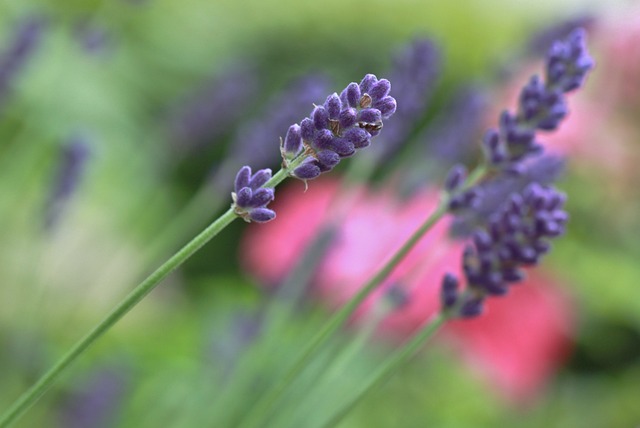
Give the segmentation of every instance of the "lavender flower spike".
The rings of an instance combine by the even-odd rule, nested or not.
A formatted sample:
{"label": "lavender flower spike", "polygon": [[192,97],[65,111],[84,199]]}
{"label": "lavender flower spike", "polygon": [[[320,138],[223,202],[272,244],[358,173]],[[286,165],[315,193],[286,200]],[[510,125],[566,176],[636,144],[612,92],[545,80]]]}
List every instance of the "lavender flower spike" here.
{"label": "lavender flower spike", "polygon": [[534,75],[520,93],[518,109],[515,114],[507,111],[502,113],[498,130],[489,130],[485,136],[484,143],[489,163],[494,166],[510,170],[514,164],[525,158],[542,152],[542,146],[535,141],[536,130],[555,130],[568,113],[564,94],[580,87],[583,83],[589,70],[594,67],[594,62],[587,52],[585,44],[585,33],[583,29],[576,29],[563,41],[554,42],[547,55],[546,70],[546,82]]}
{"label": "lavender flower spike", "polygon": [[549,240],[563,234],[569,216],[563,209],[565,195],[552,188],[533,183],[520,193],[514,193],[506,202],[490,219],[486,226],[478,228],[473,235],[473,243],[466,247],[463,257],[463,269],[467,284],[467,288],[464,294],[457,298],[453,293],[455,280],[447,276],[443,282],[443,308],[448,309],[453,306],[452,299],[463,299],[457,302],[459,306],[457,315],[464,317],[476,316],[480,313],[483,299],[490,295],[503,295],[508,292],[509,284],[521,281],[524,277],[521,267],[536,265],[540,259],[550,248]]}
{"label": "lavender flower spike", "polygon": [[269,181],[272,173],[270,169],[262,169],[253,174],[249,166],[244,166],[239,171],[236,176],[234,188],[232,195],[234,212],[248,222],[254,221],[261,223],[267,222],[273,220],[276,215],[274,211],[265,207],[274,199],[274,189],[262,187]]}
{"label": "lavender flower spike", "polygon": [[44,18],[40,16],[29,16],[22,21],[14,32],[12,39],[6,47],[2,47],[2,53],[0,53],[0,106],[4,105],[13,81],[19,74],[41,43],[42,36],[46,25]]}
{"label": "lavender flower spike", "polygon": [[[298,129],[306,157],[303,162],[293,170],[292,175],[303,180],[313,179],[325,172],[332,170],[342,158],[352,156],[357,150],[369,146],[371,138],[379,134],[383,126],[383,120],[393,115],[396,109],[396,100],[389,95],[391,84],[386,78],[378,80],[376,76],[368,73],[359,84],[352,82],[339,95],[335,93],[326,98],[324,105],[316,106],[309,117],[302,120],[295,132],[296,142],[298,137]],[[286,152],[294,152],[290,150],[285,147]],[[289,146],[285,140],[284,146]],[[297,144],[290,144],[292,148]]]}
{"label": "lavender flower spike", "polygon": [[[458,215],[458,225],[477,223],[472,238],[473,243],[465,248],[462,265],[467,284],[464,293],[458,295],[456,289],[457,278],[446,276],[441,287],[442,311],[448,315],[469,318],[482,314],[484,299],[490,295],[505,295],[508,291],[509,285],[520,281],[525,277],[521,267],[535,265],[550,248],[549,240],[563,234],[568,215],[563,209],[565,196],[552,187],[539,184],[554,178],[561,166],[551,158],[542,157],[535,163],[528,158],[542,154],[542,146],[534,141],[537,130],[554,130],[567,113],[564,94],[579,87],[594,64],[586,50],[584,40],[584,30],[578,29],[573,31],[565,40],[554,43],[547,56],[547,75],[544,83],[535,75],[521,92],[517,114],[505,112],[500,117],[499,130],[488,130],[484,140],[488,164],[495,168],[497,173],[492,179],[468,189],[454,192],[449,203],[449,211]],[[459,174],[454,167],[449,175],[446,185],[449,190],[453,188]],[[505,190],[511,191],[506,203],[496,206],[494,202],[504,200]],[[530,184],[519,187],[523,181]],[[476,198],[470,197],[475,190]]]}

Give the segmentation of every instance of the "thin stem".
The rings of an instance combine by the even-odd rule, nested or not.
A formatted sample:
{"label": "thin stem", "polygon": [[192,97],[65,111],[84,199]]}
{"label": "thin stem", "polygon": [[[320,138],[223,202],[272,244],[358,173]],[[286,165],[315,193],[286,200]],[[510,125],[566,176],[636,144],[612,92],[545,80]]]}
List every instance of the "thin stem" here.
{"label": "thin stem", "polygon": [[[361,303],[383,282],[420,240],[448,211],[449,195],[444,194],[436,209],[391,258],[344,306],[334,314],[312,338],[288,372],[261,398],[249,413],[241,428],[257,426],[264,417],[266,417],[270,408],[308,364],[318,350],[334,332],[338,330],[352,315]],[[486,166],[482,164],[472,171],[465,181],[462,190],[468,189],[484,177],[487,171]]]}
{"label": "thin stem", "polygon": [[354,297],[328,320],[320,330],[313,337],[307,346],[291,368],[271,390],[258,402],[242,427],[252,427],[256,425],[280,396],[302,371],[319,348],[327,339],[332,334],[346,322],[356,309],[369,295],[391,272],[430,228],[445,214],[447,205],[442,202],[436,210],[409,239],[391,259],[382,268],[373,278],[362,287]]}
{"label": "thin stem", "polygon": [[[138,285],[97,325],[65,354],[0,417],[0,428],[8,427],[41,397],[66,368],[72,364],[87,348],[103,335],[148,294],[165,278],[238,217],[231,208],[230,208]],[[268,187],[275,187],[287,177],[290,170],[302,162],[302,155],[291,162],[288,168],[282,168],[264,185]]]}
{"label": "thin stem", "polygon": [[438,314],[430,321],[405,345],[383,364],[379,368],[359,390],[352,399],[347,401],[327,422],[322,425],[322,428],[329,427],[334,427],[371,391],[389,378],[396,370],[410,359],[438,330],[446,321],[446,317],[442,314]]}
{"label": "thin stem", "polygon": [[170,258],[137,286],[97,325],[85,336],[80,340],[62,357],[28,390],[6,411],[0,420],[0,427],[7,427],[40,398],[65,369],[77,358],[94,342],[106,332],[148,294],[166,277],[227,226],[238,216],[230,209],[215,221]]}

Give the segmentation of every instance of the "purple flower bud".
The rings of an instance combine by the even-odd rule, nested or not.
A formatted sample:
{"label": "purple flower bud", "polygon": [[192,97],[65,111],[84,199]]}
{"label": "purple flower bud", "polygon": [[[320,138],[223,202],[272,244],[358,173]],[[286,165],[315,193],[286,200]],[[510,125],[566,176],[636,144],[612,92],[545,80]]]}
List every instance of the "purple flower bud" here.
{"label": "purple flower bud", "polygon": [[309,180],[318,177],[321,173],[320,169],[315,158],[309,157],[300,165],[294,169],[293,174],[296,177],[302,180]]}
{"label": "purple flower bud", "polygon": [[382,118],[386,118],[395,113],[397,106],[396,100],[392,97],[387,96],[378,101],[373,104],[373,107],[381,111]]}
{"label": "purple flower bud", "polygon": [[440,294],[441,307],[445,310],[450,308],[454,306],[457,301],[458,297],[458,293],[459,283],[458,278],[452,274],[446,273],[442,280]]}
{"label": "purple flower bud", "polygon": [[352,143],[355,148],[358,149],[366,147],[370,144],[370,136],[368,132],[363,129],[359,128],[352,128],[343,133],[343,138]]}
{"label": "purple flower bud", "polygon": [[458,188],[464,181],[466,177],[467,173],[466,168],[462,165],[458,164],[451,168],[446,178],[444,187],[448,192],[452,192],[458,189]]}
{"label": "purple flower bud", "polygon": [[472,298],[467,298],[460,308],[460,316],[463,318],[472,318],[477,317],[481,315],[483,311],[483,305],[484,299],[477,297]]}
{"label": "purple flower bud", "polygon": [[253,194],[251,199],[250,206],[253,208],[263,207],[267,205],[274,200],[274,188],[258,188]]}
{"label": "purple flower bud", "polygon": [[346,98],[347,102],[350,107],[355,108],[359,107],[361,96],[361,91],[360,87],[357,83],[353,82],[347,86],[346,91]]}
{"label": "purple flower bud", "polygon": [[376,109],[372,108],[361,110],[358,116],[358,121],[362,122],[371,123],[376,123],[382,120],[380,111]]}
{"label": "purple flower bud", "polygon": [[254,191],[261,187],[265,184],[271,179],[272,173],[271,169],[263,169],[256,172],[251,178],[249,182],[249,187]]}
{"label": "purple flower bud", "polygon": [[372,99],[374,103],[379,100],[387,96],[391,88],[390,82],[386,79],[381,79],[374,84],[368,92]]}
{"label": "purple flower bud", "polygon": [[290,126],[285,137],[283,146],[285,154],[290,157],[294,157],[301,151],[302,147],[302,142],[301,129],[298,123]]}
{"label": "purple flower bud", "polygon": [[324,107],[328,113],[329,119],[333,120],[337,120],[340,114],[342,107],[342,103],[340,99],[336,93],[330,95],[325,102]]}
{"label": "purple flower bud", "polygon": [[251,177],[251,168],[248,166],[243,166],[238,172],[236,176],[234,188],[236,193],[239,193],[240,189],[250,186],[249,185]]}
{"label": "purple flower bud", "polygon": [[249,218],[253,221],[259,223],[263,223],[268,222],[276,218],[276,214],[274,211],[267,208],[258,208],[251,210],[249,214]]}
{"label": "purple flower bud", "polygon": [[313,141],[314,137],[315,131],[314,121],[310,118],[306,118],[301,121],[300,125],[301,131],[301,136],[304,141],[309,142]]}
{"label": "purple flower bud", "polygon": [[366,93],[370,93],[369,92],[374,85],[378,82],[378,80],[376,76],[372,74],[367,74],[362,80],[359,86],[362,94]]}
{"label": "purple flower bud", "polygon": [[322,150],[329,149],[333,147],[333,141],[335,138],[332,132],[327,129],[324,129],[317,132],[316,136],[313,142],[314,147],[318,150]]}
{"label": "purple flower bud", "polygon": [[357,112],[355,108],[348,108],[340,112],[339,119],[340,128],[344,129],[352,127],[356,123],[357,119]]}
{"label": "purple flower bud", "polygon": [[327,171],[333,169],[340,161],[340,156],[336,152],[329,150],[324,150],[317,153],[316,156],[320,168],[323,169],[322,167],[326,168]]}
{"label": "purple flower bud", "polygon": [[252,200],[253,194],[252,190],[248,187],[242,187],[236,194],[236,198],[235,202],[238,207],[243,208],[249,208]]}
{"label": "purple flower bud", "polygon": [[317,130],[321,130],[327,128],[329,121],[329,116],[326,109],[321,106],[317,106],[314,110],[312,114],[314,125]]}
{"label": "purple flower bud", "polygon": [[337,153],[341,157],[348,157],[352,156],[355,152],[355,145],[351,142],[343,138],[334,138],[332,142],[331,149]]}

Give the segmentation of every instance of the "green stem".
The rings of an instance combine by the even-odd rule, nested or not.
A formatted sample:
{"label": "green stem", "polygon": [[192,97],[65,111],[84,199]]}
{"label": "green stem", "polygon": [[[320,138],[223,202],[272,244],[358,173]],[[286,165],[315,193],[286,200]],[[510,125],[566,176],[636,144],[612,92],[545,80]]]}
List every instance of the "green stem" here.
{"label": "green stem", "polygon": [[[361,303],[383,282],[420,240],[448,211],[449,195],[444,195],[436,209],[381,269],[339,310],[335,313],[331,317],[313,337],[293,365],[273,388],[259,400],[250,412],[241,427],[250,427],[257,426],[262,419],[266,417],[271,406],[281,397],[284,392],[308,364],[315,354],[328,338],[342,326],[352,315]],[[485,165],[480,165],[468,176],[461,190],[470,188],[483,178],[487,171]]]}
{"label": "green stem", "polygon": [[[238,217],[234,212],[233,208],[230,208],[138,285],[97,325],[65,354],[0,417],[0,428],[8,427],[12,423],[39,399],[62,373],[69,366],[91,345],[103,335],[160,283],[165,278]],[[289,168],[282,168],[264,185],[267,187],[275,187],[287,177],[290,170],[302,162],[301,156],[290,163]]]}
{"label": "green stem", "polygon": [[438,330],[446,320],[446,316],[439,314],[429,322],[405,345],[383,364],[378,369],[358,391],[353,398],[347,401],[327,422],[322,425],[322,428],[329,427],[334,427],[370,392],[390,377],[396,370],[410,359]]}
{"label": "green stem", "polygon": [[40,398],[65,369],[76,359],[92,344],[106,332],[148,294],[166,277],[227,226],[238,217],[230,208],[209,226],[187,244],[137,286],[96,326],[85,336],[80,340],[62,357],[28,390],[8,409],[0,419],[0,427],[7,427]]}
{"label": "green stem", "polygon": [[255,426],[287,388],[307,365],[312,357],[329,336],[342,326],[355,310],[366,298],[392,271],[420,239],[446,212],[447,204],[443,201],[435,211],[373,278],[365,284],[353,298],[330,318],[314,336],[291,368],[263,399],[258,402],[242,427],[248,427]]}

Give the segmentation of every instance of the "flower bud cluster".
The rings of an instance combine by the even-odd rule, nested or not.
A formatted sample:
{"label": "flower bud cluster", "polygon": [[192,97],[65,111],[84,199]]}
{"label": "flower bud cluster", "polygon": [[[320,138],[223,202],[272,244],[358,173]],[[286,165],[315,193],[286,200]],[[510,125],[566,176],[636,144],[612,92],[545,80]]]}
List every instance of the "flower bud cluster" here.
{"label": "flower bud cluster", "polygon": [[459,305],[459,315],[463,317],[472,317],[480,314],[484,298],[489,295],[505,295],[510,284],[521,281],[525,276],[520,267],[536,265],[543,254],[550,250],[549,240],[563,234],[569,216],[563,209],[565,195],[552,188],[532,183],[521,193],[514,193],[503,206],[491,218],[486,227],[477,229],[473,236],[473,243],[465,248],[463,258],[463,270],[467,285],[467,292],[459,297],[457,290],[458,279],[451,275],[446,275],[442,282],[441,298],[444,309],[450,308],[457,304],[459,299],[463,299]]}
{"label": "flower bud cluster", "polygon": [[[521,267],[535,265],[543,254],[551,249],[548,240],[563,234],[568,215],[563,209],[565,196],[552,187],[541,185],[555,177],[558,163],[551,158],[539,157],[537,162],[530,158],[543,153],[543,147],[535,141],[536,130],[555,130],[568,111],[563,94],[581,86],[588,72],[594,64],[585,47],[585,31],[577,28],[563,41],[554,42],[548,53],[546,64],[546,83],[534,75],[520,94],[517,114],[506,111],[500,117],[499,130],[489,130],[483,139],[488,162],[496,173],[490,180],[470,188],[464,186],[464,170],[459,167],[452,168],[445,183],[445,188],[450,196],[448,209],[466,224],[474,224],[472,244],[467,246],[462,257],[462,266],[467,284],[464,294],[458,292],[459,280],[452,273],[444,276],[441,286],[441,303],[443,310],[453,316],[476,317],[482,312],[484,299],[490,295],[505,295],[510,284],[521,281],[524,276]],[[537,170],[549,172],[541,175]],[[508,202],[498,203],[506,198]]]}
{"label": "flower bud cluster", "polygon": [[368,73],[359,84],[354,82],[348,85],[339,96],[335,93],[329,96],[323,106],[316,106],[309,117],[290,127],[281,148],[285,162],[298,156],[301,152],[307,157],[293,170],[292,175],[303,180],[316,179],[321,173],[332,170],[343,158],[351,156],[359,149],[369,146],[371,138],[379,134],[383,124],[382,120],[391,116],[396,111],[396,100],[388,94],[392,85],[385,79],[378,80],[376,76]]}
{"label": "flower bud cluster", "polygon": [[564,94],[581,87],[588,71],[595,65],[588,53],[585,44],[585,33],[583,29],[576,29],[563,41],[556,41],[548,51],[546,65],[546,78],[544,83],[539,76],[533,76],[520,93],[517,114],[505,110],[501,115],[498,130],[494,129],[487,131],[483,141],[488,160],[491,165],[509,170],[513,169],[517,172],[518,163],[527,157],[541,153],[544,148],[535,140],[536,130],[555,130],[568,112]]}
{"label": "flower bud cluster", "polygon": [[234,188],[232,195],[234,212],[248,222],[252,221],[262,223],[267,222],[274,219],[276,215],[274,211],[265,207],[274,199],[274,188],[265,188],[264,185],[271,179],[272,173],[270,169],[262,169],[253,174],[249,166],[244,166],[239,171],[236,176]]}

